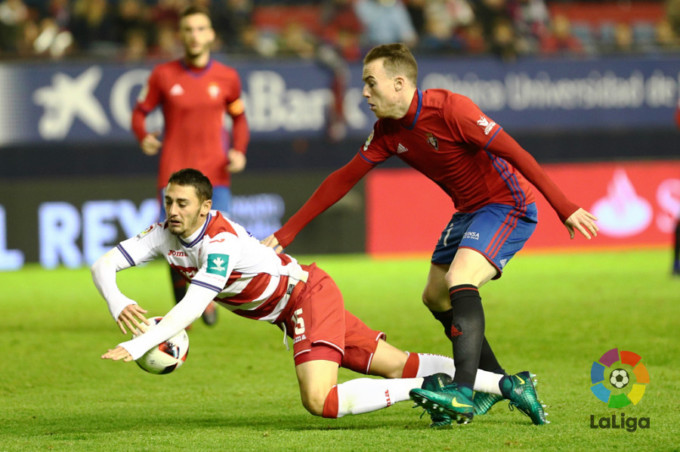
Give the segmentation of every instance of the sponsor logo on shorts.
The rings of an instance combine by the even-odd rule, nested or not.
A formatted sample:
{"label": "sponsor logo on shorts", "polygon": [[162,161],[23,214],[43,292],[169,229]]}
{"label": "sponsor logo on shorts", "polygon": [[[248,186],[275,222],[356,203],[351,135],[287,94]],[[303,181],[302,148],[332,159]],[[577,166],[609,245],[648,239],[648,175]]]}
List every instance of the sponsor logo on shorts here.
{"label": "sponsor logo on shorts", "polygon": [[463,239],[479,240],[480,236],[479,233],[470,231],[469,231],[464,234]]}

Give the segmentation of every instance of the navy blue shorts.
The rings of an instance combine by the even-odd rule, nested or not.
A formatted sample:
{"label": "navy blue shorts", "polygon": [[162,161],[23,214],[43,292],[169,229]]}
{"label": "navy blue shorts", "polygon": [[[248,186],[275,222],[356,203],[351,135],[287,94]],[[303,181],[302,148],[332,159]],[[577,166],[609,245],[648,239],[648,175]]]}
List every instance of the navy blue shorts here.
{"label": "navy blue shorts", "polygon": [[498,272],[494,279],[499,278],[506,264],[524,245],[536,228],[537,220],[537,211],[535,202],[526,206],[526,212],[521,212],[517,207],[501,204],[489,204],[472,213],[455,213],[442,233],[433,253],[431,261],[434,264],[450,265],[456,253],[459,248],[470,248],[476,250],[486,257],[496,268]]}

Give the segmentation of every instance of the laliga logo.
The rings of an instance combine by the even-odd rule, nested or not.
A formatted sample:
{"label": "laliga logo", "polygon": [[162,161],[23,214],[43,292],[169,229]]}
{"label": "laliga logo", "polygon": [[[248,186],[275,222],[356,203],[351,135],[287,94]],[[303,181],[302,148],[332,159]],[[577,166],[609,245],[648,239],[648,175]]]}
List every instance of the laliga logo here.
{"label": "laliga logo", "polygon": [[597,398],[606,403],[611,408],[622,408],[632,403],[636,405],[641,399],[650,378],[646,368],[642,362],[640,356],[630,351],[623,351],[619,354],[619,350],[615,348],[608,351],[600,357],[599,361],[593,362],[591,369],[591,390]]}
{"label": "laliga logo", "polygon": [[[615,347],[603,354],[598,361],[593,362],[591,369],[591,390],[596,397],[611,408],[622,408],[631,404],[637,405],[643,396],[647,385],[650,380],[649,374],[639,355],[629,351],[620,351]],[[609,417],[601,417],[596,425],[594,414],[590,416],[590,428],[614,429],[623,428],[630,432],[636,431],[637,427],[644,428],[649,428],[650,424],[649,416],[640,418],[630,417],[626,418],[623,411],[618,419],[616,415]]]}

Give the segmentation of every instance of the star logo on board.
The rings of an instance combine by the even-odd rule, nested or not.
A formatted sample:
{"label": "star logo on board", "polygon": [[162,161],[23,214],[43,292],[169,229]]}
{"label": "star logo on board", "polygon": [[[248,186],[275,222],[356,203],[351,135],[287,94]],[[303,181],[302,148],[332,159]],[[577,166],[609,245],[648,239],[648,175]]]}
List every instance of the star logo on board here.
{"label": "star logo on board", "polygon": [[38,121],[38,129],[41,136],[46,139],[62,139],[67,136],[75,120],[78,119],[99,135],[104,135],[110,132],[111,126],[101,105],[94,94],[102,75],[102,68],[94,66],[75,77],[60,72],[53,75],[51,86],[45,86],[36,90],[33,95],[33,101],[44,108],[44,113]]}

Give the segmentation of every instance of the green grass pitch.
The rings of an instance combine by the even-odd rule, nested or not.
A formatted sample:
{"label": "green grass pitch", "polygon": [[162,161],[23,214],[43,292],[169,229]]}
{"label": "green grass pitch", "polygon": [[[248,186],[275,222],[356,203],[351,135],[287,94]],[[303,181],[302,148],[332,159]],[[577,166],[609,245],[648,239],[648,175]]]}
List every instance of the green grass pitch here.
{"label": "green grass pitch", "polygon": [[[548,407],[550,425],[538,427],[503,402],[468,425],[434,431],[408,401],[377,412],[334,420],[311,417],[300,404],[291,353],[285,350],[279,328],[237,317],[220,308],[220,322],[211,329],[198,321],[190,332],[191,346],[188,361],[176,372],[163,376],[148,375],[133,364],[100,360],[101,353],[125,339],[115,326],[86,269],[47,271],[31,265],[19,272],[0,274],[0,451],[47,450],[137,451],[142,450],[291,450],[413,451],[454,450],[678,450],[680,383],[680,279],[670,277],[670,254],[667,249],[631,252],[596,252],[565,254],[521,254],[507,267],[504,277],[485,286],[481,291],[485,307],[487,336],[507,371],[530,370],[539,376],[538,392]],[[421,304],[420,295],[428,269],[427,257],[380,260],[354,256],[302,256],[301,262],[315,261],[333,276],[344,293],[346,306],[372,327],[386,331],[390,342],[404,350],[449,354],[450,348],[438,324]],[[590,391],[590,364],[614,346],[640,354],[652,378],[640,403],[615,411],[598,400]],[[168,271],[162,263],[122,272],[117,277],[122,290],[155,315],[162,315],[171,307]],[[622,412],[626,418],[649,418],[649,427],[635,430],[591,428],[591,418],[620,418]],[[340,382],[359,376],[342,369]]]}

